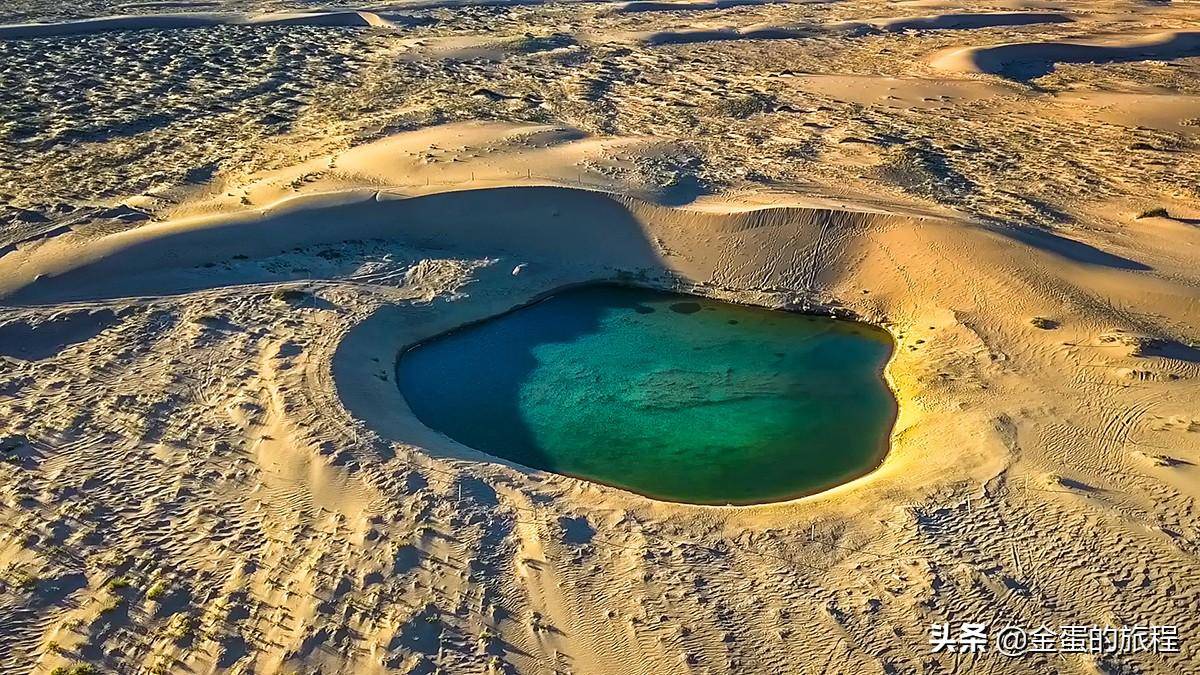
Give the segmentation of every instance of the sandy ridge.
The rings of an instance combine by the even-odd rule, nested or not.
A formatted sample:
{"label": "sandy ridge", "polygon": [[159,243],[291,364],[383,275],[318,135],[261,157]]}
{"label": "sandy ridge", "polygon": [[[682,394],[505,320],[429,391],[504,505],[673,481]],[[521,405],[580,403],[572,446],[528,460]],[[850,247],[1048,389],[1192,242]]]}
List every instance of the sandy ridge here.
{"label": "sandy ridge", "polygon": [[142,15],[124,15],[58,22],[0,25],[0,40],[77,35],[108,31],[158,30],[172,30],[226,25],[281,26],[291,25],[365,27],[392,27],[390,22],[371,12],[363,11],[250,14],[242,13],[173,13]]}
{"label": "sandy ridge", "polygon": [[1179,30],[1162,32],[1143,36],[1132,36],[1109,42],[1097,43],[1066,41],[1029,42],[959,48],[939,53],[931,59],[931,65],[937,69],[956,72],[1007,75],[1023,79],[1040,75],[1052,70],[1056,63],[1105,63],[1144,60],[1181,58],[1200,54],[1200,32]]}
{"label": "sandy ridge", "polygon": [[1069,15],[1059,12],[981,12],[973,13],[957,12],[922,16],[900,17],[893,17],[869,20],[841,22],[833,26],[848,30],[859,28],[890,32],[898,32],[922,30],[965,30],[1011,26],[1021,26],[1048,23],[1068,23],[1073,20]]}
{"label": "sandy ridge", "polygon": [[[847,21],[828,23],[782,23],[762,22],[739,26],[686,26],[663,30],[592,36],[590,41],[600,43],[619,38],[624,41],[651,46],[673,45],[738,40],[784,40],[810,38],[835,33],[857,36],[891,32],[957,30],[969,30],[999,27],[1071,22],[1072,18],[1062,13],[1009,12],[1005,13],[955,13],[886,19]],[[722,7],[708,3],[637,2],[620,5],[613,11],[620,13],[718,9]]]}

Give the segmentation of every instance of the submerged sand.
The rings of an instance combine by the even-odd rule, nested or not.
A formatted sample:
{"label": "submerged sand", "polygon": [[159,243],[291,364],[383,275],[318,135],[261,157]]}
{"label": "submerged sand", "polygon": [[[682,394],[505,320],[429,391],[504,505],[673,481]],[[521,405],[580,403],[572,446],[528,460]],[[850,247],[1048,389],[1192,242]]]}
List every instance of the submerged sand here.
{"label": "submerged sand", "polygon": [[[1189,7],[996,3],[973,11],[931,3],[625,3],[448,8],[430,5],[372,8],[369,27],[246,20],[296,7],[205,4],[207,28],[144,20],[96,32],[42,28],[58,37],[0,36],[3,84],[0,429],[0,671],[40,673],[89,662],[105,672],[542,673],[1195,672],[1200,611],[1200,388],[1200,217],[1196,148],[1200,66]],[[402,347],[575,283],[613,279],[780,308],[826,311],[881,325],[898,340],[886,374],[901,406],[888,457],[875,473],[816,496],[756,507],[699,507],[664,502],[486,457],[426,428],[412,416],[392,379]],[[1030,626],[1172,624],[1184,636],[1179,654],[1087,655],[930,654],[930,623],[969,621]],[[89,19],[33,7],[9,12],[12,23]]]}

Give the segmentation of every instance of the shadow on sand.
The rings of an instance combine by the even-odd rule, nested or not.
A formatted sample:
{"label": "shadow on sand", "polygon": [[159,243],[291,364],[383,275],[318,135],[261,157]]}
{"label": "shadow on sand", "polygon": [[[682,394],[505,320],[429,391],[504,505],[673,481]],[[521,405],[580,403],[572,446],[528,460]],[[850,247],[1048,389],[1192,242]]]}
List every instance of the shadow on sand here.
{"label": "shadow on sand", "polygon": [[1046,231],[1028,227],[1015,227],[1011,228],[993,228],[994,232],[1035,248],[1061,256],[1075,262],[1133,271],[1147,271],[1153,268],[1137,261],[1106,252],[1093,246]]}

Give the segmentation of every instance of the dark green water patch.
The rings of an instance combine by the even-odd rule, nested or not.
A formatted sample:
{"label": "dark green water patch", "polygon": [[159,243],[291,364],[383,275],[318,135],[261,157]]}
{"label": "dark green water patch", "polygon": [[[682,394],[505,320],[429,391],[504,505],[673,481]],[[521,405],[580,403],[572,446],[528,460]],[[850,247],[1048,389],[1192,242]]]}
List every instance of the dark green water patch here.
{"label": "dark green water patch", "polygon": [[881,374],[892,349],[892,339],[882,330],[858,323],[736,305],[710,299],[615,285],[594,285],[567,290],[529,306],[431,339],[402,353],[397,368],[399,386],[414,414],[426,425],[467,446],[528,466],[617,486],[660,499],[703,504],[747,504],[782,500],[816,492],[860,476],[878,465],[885,453],[897,405]]}

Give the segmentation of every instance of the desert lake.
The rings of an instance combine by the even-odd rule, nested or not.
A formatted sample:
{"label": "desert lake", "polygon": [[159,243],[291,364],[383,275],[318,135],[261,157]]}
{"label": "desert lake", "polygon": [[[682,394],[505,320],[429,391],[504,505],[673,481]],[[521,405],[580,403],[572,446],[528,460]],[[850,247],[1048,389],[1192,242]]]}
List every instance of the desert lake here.
{"label": "desert lake", "polygon": [[897,405],[882,375],[894,343],[885,331],[861,323],[739,305],[706,298],[611,284],[571,288],[517,310],[432,338],[403,352],[397,364],[398,383],[411,410],[424,424],[471,448],[530,467],[608,484],[662,500],[703,504],[750,504],[783,500],[817,492],[870,472],[885,455]]}

